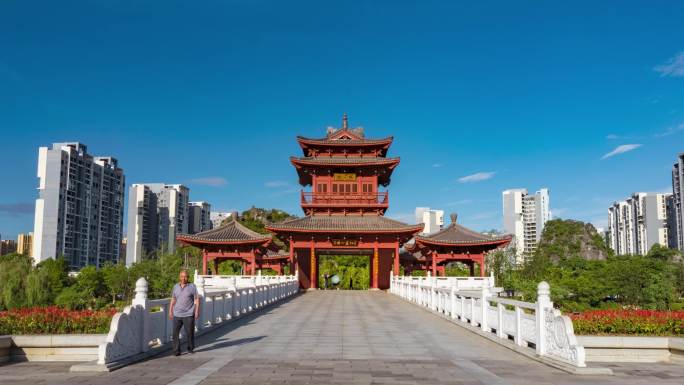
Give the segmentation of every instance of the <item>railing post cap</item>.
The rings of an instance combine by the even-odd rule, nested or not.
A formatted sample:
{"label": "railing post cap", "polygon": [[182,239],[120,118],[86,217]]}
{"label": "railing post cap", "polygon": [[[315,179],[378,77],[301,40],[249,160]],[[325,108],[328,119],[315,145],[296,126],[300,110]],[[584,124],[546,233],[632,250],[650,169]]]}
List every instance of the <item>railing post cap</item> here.
{"label": "railing post cap", "polygon": [[538,285],[537,290],[538,288],[538,295],[549,295],[550,293],[550,285],[545,281],[541,281]]}
{"label": "railing post cap", "polygon": [[143,277],[140,277],[136,282],[136,292],[143,291],[147,292],[148,288],[148,284],[147,280]]}

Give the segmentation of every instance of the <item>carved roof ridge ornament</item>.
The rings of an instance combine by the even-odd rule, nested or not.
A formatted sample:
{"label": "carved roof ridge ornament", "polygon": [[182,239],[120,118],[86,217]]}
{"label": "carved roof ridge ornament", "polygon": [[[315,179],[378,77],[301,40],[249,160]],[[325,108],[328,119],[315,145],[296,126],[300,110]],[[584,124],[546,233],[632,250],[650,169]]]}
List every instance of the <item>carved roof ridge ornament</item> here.
{"label": "carved roof ridge ornament", "polygon": [[364,131],[363,127],[351,128],[350,130],[348,123],[348,115],[344,112],[342,122],[342,127],[338,129],[339,128],[329,127],[327,129],[327,136],[326,140],[354,141],[364,141]]}

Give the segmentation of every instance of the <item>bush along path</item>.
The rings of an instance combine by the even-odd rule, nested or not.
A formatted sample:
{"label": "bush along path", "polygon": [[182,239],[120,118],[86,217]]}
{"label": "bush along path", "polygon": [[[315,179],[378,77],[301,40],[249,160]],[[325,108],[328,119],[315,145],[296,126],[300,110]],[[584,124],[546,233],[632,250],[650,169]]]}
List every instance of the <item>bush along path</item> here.
{"label": "bush along path", "polygon": [[575,333],[585,335],[627,335],[660,336],[684,336],[684,311],[629,310],[590,310],[582,313],[571,315]]}
{"label": "bush along path", "polygon": [[0,312],[0,335],[58,334],[104,334],[108,332],[111,320],[117,309],[112,309],[96,311],[87,310],[77,311],[72,311],[54,306],[44,307],[17,309]]}

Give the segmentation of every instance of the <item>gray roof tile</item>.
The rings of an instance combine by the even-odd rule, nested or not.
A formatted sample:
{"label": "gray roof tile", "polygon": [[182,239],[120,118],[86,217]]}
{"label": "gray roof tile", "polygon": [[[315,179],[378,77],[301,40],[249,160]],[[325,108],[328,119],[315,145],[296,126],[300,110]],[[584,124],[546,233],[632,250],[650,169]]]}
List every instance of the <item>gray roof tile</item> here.
{"label": "gray roof tile", "polygon": [[253,241],[256,243],[271,240],[271,236],[267,234],[261,234],[249,229],[235,220],[231,220],[226,224],[217,228],[195,234],[181,234],[178,236],[178,240],[201,241],[227,243],[243,243]]}

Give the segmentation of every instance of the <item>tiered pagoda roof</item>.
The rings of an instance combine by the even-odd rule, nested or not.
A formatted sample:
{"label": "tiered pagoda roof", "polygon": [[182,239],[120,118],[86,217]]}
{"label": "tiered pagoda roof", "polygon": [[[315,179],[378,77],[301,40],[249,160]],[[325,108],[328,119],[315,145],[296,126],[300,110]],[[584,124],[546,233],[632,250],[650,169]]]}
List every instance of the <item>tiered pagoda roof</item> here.
{"label": "tiered pagoda roof", "polygon": [[387,152],[393,140],[393,137],[374,139],[366,138],[362,127],[352,128],[348,127],[348,117],[344,114],[341,128],[328,127],[326,137],[316,139],[299,136],[297,139],[303,151],[303,157],[291,157],[290,160],[297,170],[300,184],[304,186],[310,185],[312,181],[312,175],[329,175],[337,173],[356,173],[362,176],[378,176],[378,184],[385,186],[389,185],[393,169],[400,163],[400,158],[386,158]]}
{"label": "tiered pagoda roof", "polygon": [[364,216],[354,215],[347,216],[336,215],[332,216],[308,216],[301,218],[294,219],[271,225],[266,226],[267,230],[281,232],[296,232],[303,233],[320,232],[351,233],[406,233],[415,234],[423,229],[423,225],[409,225],[402,222],[387,218],[383,216],[370,215]]}
{"label": "tiered pagoda roof", "polygon": [[264,246],[271,242],[272,239],[270,235],[261,234],[249,229],[235,220],[232,220],[227,223],[217,228],[194,234],[182,234],[178,235],[177,239],[182,242],[194,245],[211,244],[232,245],[251,244]]}
{"label": "tiered pagoda roof", "polygon": [[384,157],[393,141],[393,137],[380,138],[376,139],[365,138],[363,127],[353,128],[349,128],[347,114],[343,115],[343,125],[341,129],[329,128],[326,137],[322,138],[309,138],[298,135],[297,140],[302,149],[305,156],[322,156],[343,153],[352,156],[358,155],[365,152],[365,156],[372,152],[375,156]]}

